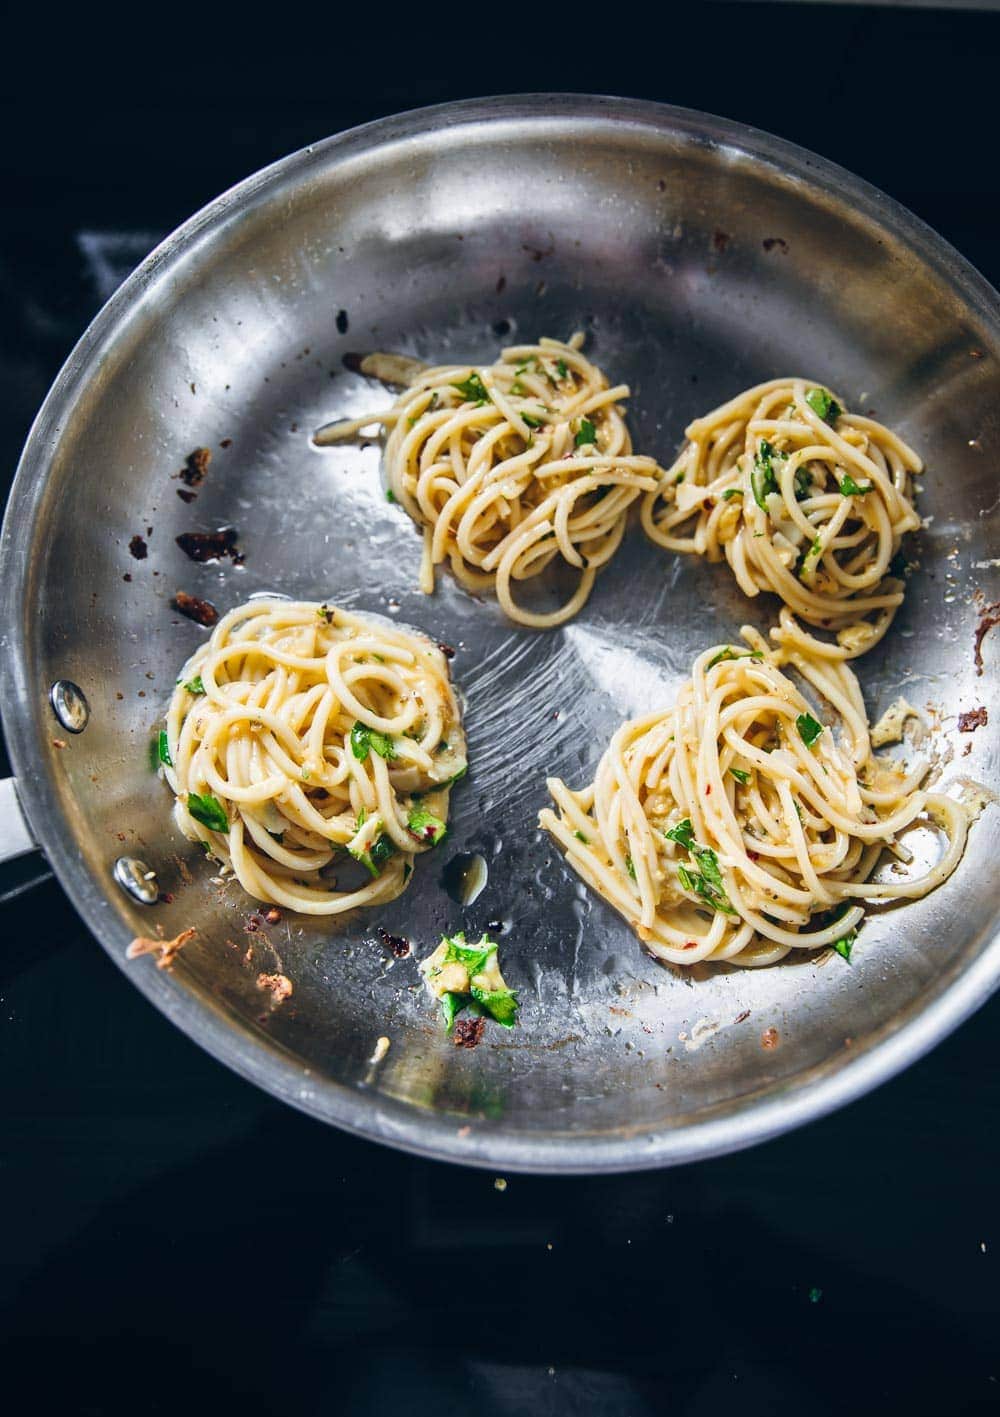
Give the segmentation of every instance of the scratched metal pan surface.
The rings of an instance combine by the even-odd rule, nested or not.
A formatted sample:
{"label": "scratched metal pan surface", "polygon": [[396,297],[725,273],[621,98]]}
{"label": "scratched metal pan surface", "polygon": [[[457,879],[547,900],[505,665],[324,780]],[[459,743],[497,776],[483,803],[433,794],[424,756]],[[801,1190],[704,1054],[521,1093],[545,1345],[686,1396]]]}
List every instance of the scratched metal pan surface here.
{"label": "scratched metal pan surface", "polygon": [[[156,1006],[219,1059],[293,1105],[355,1133],[417,1152],[505,1170],[597,1171],[665,1165],[739,1148],[818,1116],[871,1088],[926,1051],[992,993],[1000,973],[997,885],[1000,811],[986,808],[955,877],[927,899],[870,919],[852,960],[804,958],[764,970],[669,971],[645,955],[623,921],[579,883],[535,825],[549,773],[583,785],[620,720],[669,701],[696,654],[751,621],[766,631],[778,605],[741,598],[726,569],[662,553],[634,527],[575,622],[545,634],[511,627],[491,600],[476,601],[445,576],[430,599],[416,590],[420,538],[402,511],[385,501],[378,446],[317,450],[309,437],[318,424],[384,404],[385,391],[344,365],[345,354],[395,349],[428,361],[492,360],[501,344],[586,331],[588,355],[632,390],[629,418],[636,447],[669,462],[688,420],[754,382],[787,372],[822,380],[896,429],[924,455],[922,561],[890,636],[858,667],[873,720],[898,695],[932,706],[946,784],[962,775],[998,789],[997,714],[972,736],[957,733],[958,712],[997,701],[998,648],[985,641],[985,673],[974,673],[975,592],[997,600],[1000,323],[996,294],[954,251],[905,211],[851,175],[781,140],[697,113],[612,99],[560,96],[475,101],[386,119],[292,155],[219,198],[166,241],[112,299],[76,348],[39,415],[23,457],[3,532],[3,708],[23,807],[39,843],[98,940]],[[227,609],[266,589],[393,616],[457,647],[452,669],[466,701],[471,773],[455,792],[449,841],[419,862],[409,891],[387,908],[326,922],[288,917],[261,937],[243,932],[249,905],[236,886],[214,884],[203,858],[173,830],[168,789],[149,773],[147,750],[179,667],[206,634],[170,607],[179,588]],[[522,999],[521,1026],[460,1050],[443,1034],[416,970],[443,930],[476,930],[502,920],[502,968]],[[179,532],[236,526],[245,565],[192,565],[174,543]],[[441,872],[455,852],[482,852],[490,878],[476,903],[464,910],[441,889]],[[124,851],[146,860],[173,901],[144,909],[113,884],[112,866]],[[199,930],[170,973],[124,957],[133,935]],[[86,732],[69,739],[51,717],[48,689],[64,677],[84,687],[93,711]],[[185,506],[173,476],[197,446],[214,450],[198,501]],[[280,1005],[256,987],[257,974],[281,969],[295,993]],[[415,954],[394,963],[376,927],[411,939]],[[380,1034],[392,1041],[381,1064],[369,1062]],[[148,559],[129,556],[135,533],[148,541]]]}

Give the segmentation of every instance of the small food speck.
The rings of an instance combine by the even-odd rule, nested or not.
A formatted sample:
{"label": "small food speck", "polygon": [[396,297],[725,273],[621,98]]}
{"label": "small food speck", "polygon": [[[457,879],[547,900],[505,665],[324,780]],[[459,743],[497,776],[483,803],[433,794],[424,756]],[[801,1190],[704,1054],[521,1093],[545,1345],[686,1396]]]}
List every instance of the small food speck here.
{"label": "small food speck", "polygon": [[339,333],[343,335],[347,333],[349,328],[349,318],[346,310],[340,309],[336,317],[336,327]]}
{"label": "small food speck", "polygon": [[410,954],[410,942],[406,937],[395,936],[380,926],[376,928],[381,941],[389,948],[394,958],[403,958]]}
{"label": "small food speck", "polygon": [[214,626],[219,618],[219,612],[212,603],[190,595],[182,591],[177,591],[173,599],[173,606],[179,613],[203,626],[208,627]]}
{"label": "small food speck", "polygon": [[143,560],[147,558],[148,554],[148,549],[147,544],[143,537],[139,534],[134,534],[130,540],[129,545],[130,554],[137,560]]}
{"label": "small food speck", "polygon": [[380,1036],[377,1040],[371,1060],[372,1064],[376,1064],[382,1061],[388,1052],[390,1047],[390,1039],[386,1036]]}
{"label": "small food speck", "polygon": [[124,573],[122,578],[125,583],[131,583],[133,579],[131,573]]}
{"label": "small food speck", "polygon": [[220,443],[220,448],[227,449],[231,447],[233,440],[230,438],[224,438]]}
{"label": "small food speck", "polygon": [[821,1300],[823,1291],[817,1287],[812,1287],[809,1291],[808,1297],[810,1302],[814,1304],[818,1303]]}
{"label": "small food speck", "polygon": [[54,738],[51,740],[52,746],[58,749],[64,749],[68,746],[66,741],[60,738]]}
{"label": "small food speck", "polygon": [[455,1021],[453,1028],[453,1041],[455,1046],[461,1048],[475,1048],[481,1041],[485,1027],[485,1018],[480,1016],[471,1018],[460,1018]]}
{"label": "small food speck", "polygon": [[187,457],[184,465],[176,475],[181,480],[189,487],[199,486],[205,479],[211,459],[211,451],[205,447],[200,447],[192,451]]}
{"label": "small food speck", "polygon": [[281,920],[281,914],[279,909],[275,906],[271,906],[262,912],[263,918],[268,924],[275,925]]}
{"label": "small food speck", "polygon": [[787,254],[789,249],[788,243],[784,238],[778,237],[770,237],[764,239],[762,243],[763,248],[766,252],[770,252],[775,249],[779,250],[781,254]]}
{"label": "small food speck", "polygon": [[178,952],[198,933],[194,927],[181,931],[174,939],[166,940],[137,937],[127,946],[126,957],[131,960],[146,954],[154,953],[159,956],[156,961],[158,969],[170,969]]}
{"label": "small food speck", "polygon": [[773,1027],[770,1027],[761,1033],[761,1047],[766,1050],[773,1050],[779,1045],[779,1035],[777,1029]]}
{"label": "small food speck", "polygon": [[1000,601],[984,606],[981,610],[974,637],[974,663],[977,676],[982,676],[984,667],[982,652],[983,642],[989,630],[1000,623]]}
{"label": "small food speck", "polygon": [[196,532],[182,533],[175,538],[176,543],[189,559],[199,563],[230,558],[234,565],[243,564],[244,558],[237,545],[238,534],[235,528],[229,527],[210,532]]}
{"label": "small food speck", "polygon": [[494,1189],[499,1192],[505,1192],[507,1188],[507,1180],[499,1177],[494,1180]]}
{"label": "small food speck", "polygon": [[713,235],[712,241],[713,249],[717,252],[721,253],[726,250],[731,239],[729,233],[717,228]]}
{"label": "small food speck", "polygon": [[276,1004],[280,1004],[293,994],[293,986],[291,982],[285,975],[277,973],[273,974],[262,973],[257,975],[256,986],[259,990],[269,992]]}
{"label": "small food speck", "polygon": [[961,713],[958,718],[958,730],[963,733],[971,733],[980,727],[985,727],[988,722],[988,712],[985,706],[977,706],[976,708]]}

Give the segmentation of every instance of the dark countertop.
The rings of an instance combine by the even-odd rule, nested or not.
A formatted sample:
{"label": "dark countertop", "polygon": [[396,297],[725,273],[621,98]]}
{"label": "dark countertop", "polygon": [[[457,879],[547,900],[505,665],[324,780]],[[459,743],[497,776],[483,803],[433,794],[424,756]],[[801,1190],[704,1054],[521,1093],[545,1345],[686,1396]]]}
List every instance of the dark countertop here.
{"label": "dark countertop", "polygon": [[[750,1152],[668,1172],[574,1180],[491,1176],[412,1159],[342,1135],[281,1106],[214,1063],[149,1007],[86,932],[52,880],[4,907],[0,969],[0,1192],[5,1220],[0,1275],[4,1395],[23,1391],[33,1411],[97,1415],[172,1412],[319,1413],[639,1414],[977,1412],[999,1406],[997,1185],[1000,1096],[993,1069],[996,1001],[905,1075],[839,1114]],[[208,14],[165,11],[73,32],[48,15],[9,23],[0,222],[0,466],[9,481],[30,420],[71,345],[115,285],[162,235],[223,188],[301,144],[384,113],[471,94],[552,89],[624,93],[698,107],[775,131],[857,171],[912,208],[1000,284],[1000,167],[994,153],[1000,14],[720,3],[691,8],[635,41],[627,26],[572,25],[555,11],[413,11],[408,21],[243,13],[238,27]],[[502,38],[503,58],[489,60],[486,18]],[[438,45],[439,29],[464,38],[464,54]]]}

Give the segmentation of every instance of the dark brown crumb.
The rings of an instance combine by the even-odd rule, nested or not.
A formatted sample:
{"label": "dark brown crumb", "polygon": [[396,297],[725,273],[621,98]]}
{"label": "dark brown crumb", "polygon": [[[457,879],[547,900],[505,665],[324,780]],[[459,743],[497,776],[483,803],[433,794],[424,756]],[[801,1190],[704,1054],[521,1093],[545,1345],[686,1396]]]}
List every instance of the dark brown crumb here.
{"label": "dark brown crumb", "polygon": [[135,533],[130,540],[129,545],[130,554],[137,560],[143,560],[147,558],[148,554],[148,550],[147,543],[141,535]]}
{"label": "dark brown crumb", "polygon": [[232,438],[226,438],[221,441],[219,446],[223,449],[229,449],[232,445]]}
{"label": "dark brown crumb", "polygon": [[171,904],[174,900],[174,893],[161,891],[158,897],[159,902],[166,904]]}
{"label": "dark brown crumb", "polygon": [[52,746],[58,749],[64,749],[68,746],[66,741],[60,738],[51,738]]}
{"label": "dark brown crumb", "polygon": [[502,294],[506,287],[506,279],[505,275],[501,274],[496,283],[495,289],[497,294]]}
{"label": "dark brown crumb", "polygon": [[485,1019],[481,1016],[474,1018],[460,1018],[454,1023],[453,1042],[456,1047],[475,1048],[481,1041],[485,1026]]}
{"label": "dark brown crumb", "polygon": [[193,532],[180,534],[174,539],[177,545],[193,561],[203,563],[212,560],[220,560],[230,557],[234,565],[242,564],[244,559],[237,546],[238,531],[230,527],[213,532]]}
{"label": "dark brown crumb", "polygon": [[349,328],[349,318],[346,310],[340,309],[336,317],[336,328],[341,335],[346,334]]}
{"label": "dark brown crumb", "polygon": [[195,491],[183,488],[176,489],[177,495],[181,500],[188,504],[192,502],[196,499],[197,495]]}
{"label": "dark brown crumb", "polygon": [[734,1023],[737,1024],[744,1022],[750,1015],[751,1011],[749,1009],[743,1011],[735,1017]]}
{"label": "dark brown crumb", "polygon": [[184,466],[177,475],[188,487],[197,487],[205,480],[212,455],[210,449],[204,447],[200,447],[191,452],[186,458]]}
{"label": "dark brown crumb", "polygon": [[277,907],[272,906],[262,912],[264,920],[269,924],[273,925],[278,923],[281,919],[281,914]]}
{"label": "dark brown crumb", "polygon": [[403,958],[409,955],[411,947],[409,940],[405,937],[393,935],[380,926],[376,929],[382,941],[389,949],[395,958]]}
{"label": "dark brown crumb", "polygon": [[981,676],[984,668],[982,653],[982,647],[985,637],[989,630],[1000,623],[1000,601],[982,607],[974,638],[974,661],[977,676]]}
{"label": "dark brown crumb", "polygon": [[763,249],[768,253],[777,248],[783,254],[787,254],[789,249],[788,243],[784,238],[778,237],[770,237],[763,240]]}
{"label": "dark brown crumb", "polygon": [[443,642],[437,642],[438,648],[447,659],[454,659],[456,652],[455,648]]}
{"label": "dark brown crumb", "polygon": [[132,577],[131,573],[125,573],[122,578],[124,582],[131,583],[132,581]]}
{"label": "dark brown crumb", "polygon": [[985,706],[978,706],[971,710],[960,713],[958,720],[958,730],[963,733],[973,733],[977,728],[986,726],[988,722],[988,712]]}
{"label": "dark brown crumb", "polygon": [[175,595],[172,603],[178,612],[197,623],[207,627],[215,626],[219,618],[219,613],[215,606],[209,602],[190,595],[182,591],[178,591]]}
{"label": "dark brown crumb", "polygon": [[243,928],[245,933],[250,934],[254,934],[259,932],[262,923],[259,917],[255,915],[249,915]]}
{"label": "dark brown crumb", "polygon": [[522,249],[530,255],[533,262],[539,263],[545,258],[553,254],[555,250],[555,240],[550,232],[549,239],[549,245],[545,248],[539,248],[527,243],[522,243]]}
{"label": "dark brown crumb", "polygon": [[727,248],[731,239],[730,234],[720,229],[716,229],[713,235],[712,242],[714,250],[720,253],[724,252]]}

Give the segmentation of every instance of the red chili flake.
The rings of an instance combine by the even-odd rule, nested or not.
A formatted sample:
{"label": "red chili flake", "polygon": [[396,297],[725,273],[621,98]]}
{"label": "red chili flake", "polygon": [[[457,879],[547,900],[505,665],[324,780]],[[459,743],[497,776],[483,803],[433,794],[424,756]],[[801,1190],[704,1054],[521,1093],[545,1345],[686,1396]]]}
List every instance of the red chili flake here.
{"label": "red chili flake", "polygon": [[685,951],[697,948],[697,941],[686,941],[683,947]]}
{"label": "red chili flake", "polygon": [[706,785],[705,794],[706,796],[711,794],[712,789],[711,784]]}
{"label": "red chili flake", "polygon": [[148,549],[147,544],[141,535],[135,533],[130,540],[129,545],[130,554],[137,560],[143,560],[147,558],[148,554]]}
{"label": "red chili flake", "polygon": [[473,1048],[477,1046],[482,1038],[485,1026],[485,1019],[481,1016],[474,1018],[460,1018],[454,1023],[453,1040],[456,1047]]}
{"label": "red chili flake", "polygon": [[983,706],[979,706],[969,711],[963,712],[958,716],[958,728],[961,733],[973,733],[977,728],[986,726],[988,722],[988,710]]}
{"label": "red chili flake", "polygon": [[758,861],[760,858],[760,854],[752,850],[747,849],[747,853],[748,859],[754,862]]}
{"label": "red chili flake", "polygon": [[402,958],[409,955],[411,947],[408,939],[404,937],[393,935],[379,925],[377,931],[383,943],[388,947],[395,958]]}
{"label": "red chili flake", "polygon": [[209,602],[190,595],[182,591],[178,591],[175,595],[172,603],[178,612],[197,623],[207,627],[215,626],[219,618],[219,613],[215,606]]}

